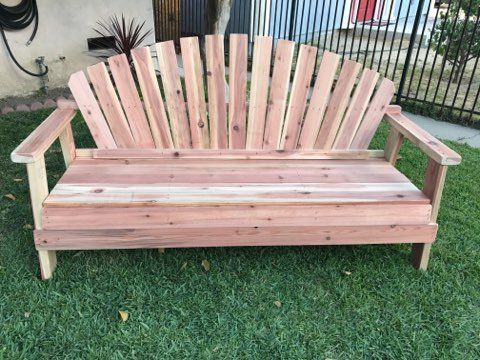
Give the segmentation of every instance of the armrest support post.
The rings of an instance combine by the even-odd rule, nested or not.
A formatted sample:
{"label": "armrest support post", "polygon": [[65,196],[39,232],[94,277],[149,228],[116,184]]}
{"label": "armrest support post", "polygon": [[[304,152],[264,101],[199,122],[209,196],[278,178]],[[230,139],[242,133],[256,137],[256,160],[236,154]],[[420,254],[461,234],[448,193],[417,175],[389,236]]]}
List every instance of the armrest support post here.
{"label": "armrest support post", "polygon": [[395,166],[402,143],[403,143],[404,137],[396,128],[392,128],[389,134],[385,148],[385,157],[388,162],[394,166]]}
{"label": "armrest support post", "polygon": [[60,143],[65,164],[67,168],[76,156],[76,148],[73,135],[71,124],[67,124],[63,132],[59,135],[59,139]]}
{"label": "armrest support post", "polygon": [[[42,229],[42,205],[48,194],[48,186],[44,155],[42,155],[37,157],[36,161],[34,162],[27,163],[27,170],[31,201],[33,216],[35,227],[38,230]],[[51,277],[56,266],[56,255],[55,251],[39,250],[38,253],[42,279],[47,279]]]}

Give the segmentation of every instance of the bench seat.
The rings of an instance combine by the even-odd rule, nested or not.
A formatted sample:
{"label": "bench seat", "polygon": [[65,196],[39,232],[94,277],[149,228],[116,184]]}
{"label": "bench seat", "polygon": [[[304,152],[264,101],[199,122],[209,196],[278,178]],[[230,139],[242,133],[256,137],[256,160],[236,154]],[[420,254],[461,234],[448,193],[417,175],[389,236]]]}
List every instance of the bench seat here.
{"label": "bench seat", "polygon": [[50,245],[58,249],[140,247],[224,246],[235,245],[293,245],[316,244],[320,241],[335,244],[397,242],[433,241],[437,225],[430,225],[431,207],[429,199],[402,174],[384,159],[356,160],[262,160],[138,159],[110,159],[76,158],[45,200],[42,211],[43,230],[36,232],[37,247],[46,248]]}

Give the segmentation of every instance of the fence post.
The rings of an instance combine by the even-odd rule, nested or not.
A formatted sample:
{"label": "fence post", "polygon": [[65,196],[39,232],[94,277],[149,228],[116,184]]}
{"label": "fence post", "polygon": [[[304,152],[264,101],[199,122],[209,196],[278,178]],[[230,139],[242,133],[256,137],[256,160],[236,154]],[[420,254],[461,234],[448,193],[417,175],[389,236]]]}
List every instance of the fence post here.
{"label": "fence post", "polygon": [[[422,15],[422,11],[426,0],[419,0],[417,11],[415,17],[409,44],[404,65],[397,93],[396,103],[400,104],[403,91],[404,91],[405,84],[413,50],[415,43],[416,38],[418,29]],[[428,17],[428,11],[426,15]],[[401,43],[399,50],[400,52]],[[408,21],[408,19],[405,20]],[[427,19],[424,20],[427,21]],[[418,45],[421,46],[421,44]]]}
{"label": "fence post", "polygon": [[288,40],[292,41],[293,40],[294,32],[295,28],[294,30],[296,12],[296,8],[297,0],[291,0],[290,19],[289,27],[289,31]]}

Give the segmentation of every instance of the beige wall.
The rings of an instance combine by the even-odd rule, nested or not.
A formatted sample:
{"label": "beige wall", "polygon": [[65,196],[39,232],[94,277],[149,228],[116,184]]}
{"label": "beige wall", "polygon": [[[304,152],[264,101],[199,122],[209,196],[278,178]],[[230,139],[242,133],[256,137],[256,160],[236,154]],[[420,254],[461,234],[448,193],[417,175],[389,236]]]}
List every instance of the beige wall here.
{"label": "beige wall", "polygon": [[[127,18],[134,17],[142,21],[146,21],[145,28],[153,30],[154,26],[152,0],[96,0],[38,0],[39,16],[39,26],[37,34],[33,42],[29,47],[25,45],[31,33],[33,25],[22,31],[10,31],[6,33],[11,48],[19,62],[26,68],[35,73],[39,70],[34,60],[39,56],[45,56],[47,64],[50,68],[47,85],[51,88],[66,86],[70,74],[84,68],[88,65],[100,61],[88,53],[86,38],[98,36],[92,29],[101,18],[105,19],[114,14],[120,15],[124,13]],[[25,74],[16,67],[9,57],[4,44],[0,39],[0,98],[13,95],[28,94],[38,90],[41,86],[40,80]],[[155,43],[153,33],[145,40],[145,44]],[[19,0],[1,0],[6,5],[16,4]],[[65,56],[65,60],[59,60]]]}

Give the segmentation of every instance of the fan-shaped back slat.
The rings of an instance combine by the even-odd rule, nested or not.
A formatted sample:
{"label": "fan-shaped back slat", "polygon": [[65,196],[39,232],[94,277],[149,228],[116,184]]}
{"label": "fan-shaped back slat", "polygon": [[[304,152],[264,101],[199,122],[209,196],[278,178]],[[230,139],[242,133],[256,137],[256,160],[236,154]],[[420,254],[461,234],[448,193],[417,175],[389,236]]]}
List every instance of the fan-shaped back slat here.
{"label": "fan-shaped back slat", "polygon": [[318,149],[328,150],[332,148],[336,135],[350,98],[350,95],[355,84],[357,75],[362,65],[352,60],[345,60],[331,98],[328,104],[324,120],[323,121],[314,147]]}
{"label": "fan-shaped back slat", "polygon": [[333,148],[338,149],[348,149],[355,135],[368,105],[378,79],[379,75],[377,72],[366,68],[363,72],[361,77],[350,102],[350,104],[337,135]]}
{"label": "fan-shaped back slat", "polygon": [[351,144],[350,149],[367,149],[375,133],[386,110],[386,108],[390,103],[394,95],[395,89],[394,83],[388,79],[383,79],[372,100],[361,124]]}
{"label": "fan-shaped back slat", "polygon": [[280,141],[290,82],[291,70],[295,46],[295,42],[281,39],[278,41],[274,59],[274,66],[270,89],[265,127],[263,149],[277,149],[279,145]]}
{"label": "fan-shaped back slat", "polygon": [[208,108],[210,123],[210,148],[215,149],[228,149],[227,124],[226,84],[225,73],[224,50],[224,39],[222,35],[207,35],[205,38],[206,58],[208,97],[209,104]]}
{"label": "fan-shaped back slat", "polygon": [[119,100],[117,96],[106,67],[103,62],[88,67],[87,71],[101,107],[108,123],[116,144],[118,148],[136,148],[136,144],[134,140],[128,123]]}
{"label": "fan-shaped back slat", "polygon": [[155,146],[148,123],[132,74],[131,75],[130,65],[125,54],[120,54],[108,58],[108,61],[113,78],[131,129],[132,134],[137,146],[141,148],[154,148]]}
{"label": "fan-shaped back slat", "polygon": [[85,74],[81,71],[71,74],[68,84],[71,91],[76,101],[85,121],[96,144],[99,149],[115,149],[117,146],[108,126],[106,121],[91,89]]}
{"label": "fan-shaped back slat", "polygon": [[252,68],[252,73],[248,119],[246,145],[246,149],[261,149],[263,146],[263,139],[266,116],[269,81],[272,47],[272,38],[265,36],[257,36],[255,40]]}
{"label": "fan-shaped back slat", "polygon": [[317,52],[317,48],[305,45],[301,45],[300,48],[293,82],[290,97],[289,104],[285,120],[280,146],[281,149],[292,150],[296,148],[299,135],[303,121],[303,118],[307,102],[307,96],[313,74]]}
{"label": "fan-shaped back slat", "polygon": [[174,148],[167,116],[156,76],[149,47],[142,48],[137,48],[132,50],[132,56],[137,77],[145,104],[145,108],[148,116],[153,139],[157,148]]}
{"label": "fan-shaped back slat", "polygon": [[247,78],[248,52],[248,36],[243,34],[230,34],[229,55],[229,143],[229,149],[245,149],[246,137],[246,121],[247,107],[246,100]]}
{"label": "fan-shaped back slat", "polygon": [[205,100],[204,83],[202,73],[202,65],[200,55],[198,37],[187,37],[180,40],[185,80],[185,86],[187,98],[192,145],[193,148],[205,149],[209,148],[209,129],[207,115],[207,109]]}
{"label": "fan-shaped back slat", "polygon": [[186,108],[183,95],[181,83],[178,71],[178,67],[174,45],[173,41],[166,41],[156,44],[157,54],[159,67],[168,110],[169,117],[172,136],[175,148],[191,148],[191,141],[189,125]]}
{"label": "fan-shaped back slat", "polygon": [[324,115],[327,104],[329,99],[332,86],[338,66],[340,58],[337,54],[325,51],[317,74],[317,78],[314,85],[309,105],[297,147],[301,149],[313,149]]}

